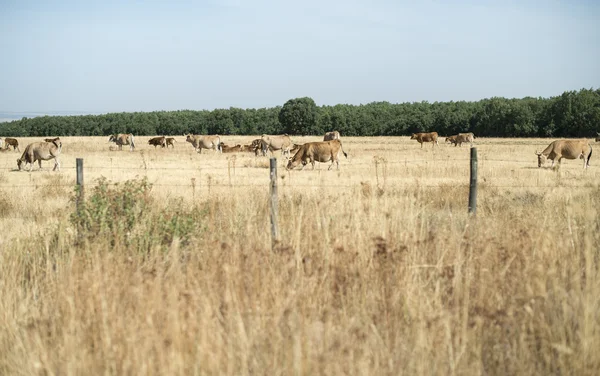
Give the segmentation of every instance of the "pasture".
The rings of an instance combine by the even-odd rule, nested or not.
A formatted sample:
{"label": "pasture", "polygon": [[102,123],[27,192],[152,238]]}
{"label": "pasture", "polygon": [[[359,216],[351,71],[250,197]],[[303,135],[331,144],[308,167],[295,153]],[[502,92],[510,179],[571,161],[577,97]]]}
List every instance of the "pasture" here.
{"label": "pasture", "polygon": [[[468,218],[469,148],[445,145],[441,136],[439,147],[423,146],[408,137],[341,137],[348,159],[341,157],[339,171],[325,164],[288,171],[278,151],[279,243],[271,250],[269,211],[269,159],[249,153],[219,154],[204,149],[200,155],[179,135],[174,149],[155,148],[147,144],[149,137],[135,137],[136,151],[110,151],[106,137],[62,137],[61,172],[51,172],[53,162],[42,162],[45,171],[15,171],[19,152],[0,152],[0,374],[203,374],[400,375],[563,374],[594,375],[600,367],[600,253],[600,149],[592,142],[591,168],[583,172],[581,160],[563,160],[561,169],[538,168],[535,150],[542,151],[552,139],[477,139],[479,175],[477,219]],[[76,158],[84,158],[86,212],[75,217],[74,191]],[[228,145],[249,144],[253,136],[221,136]],[[295,143],[321,141],[322,137],[291,137]],[[20,138],[21,148],[43,138]]]}

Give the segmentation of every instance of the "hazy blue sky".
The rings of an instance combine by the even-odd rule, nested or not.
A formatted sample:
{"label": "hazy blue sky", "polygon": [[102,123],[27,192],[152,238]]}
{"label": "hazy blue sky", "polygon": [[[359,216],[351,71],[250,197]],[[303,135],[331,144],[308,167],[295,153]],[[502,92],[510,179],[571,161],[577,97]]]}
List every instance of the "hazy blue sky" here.
{"label": "hazy blue sky", "polygon": [[558,95],[565,91],[600,87],[600,1],[476,1],[327,0],[275,1],[260,0],[154,1],[104,0],[100,1],[0,0],[0,111],[62,111],[107,112],[226,108],[230,107],[255,108],[283,105],[290,98],[311,96],[318,105],[344,103],[474,100],[495,96],[513,97]]}

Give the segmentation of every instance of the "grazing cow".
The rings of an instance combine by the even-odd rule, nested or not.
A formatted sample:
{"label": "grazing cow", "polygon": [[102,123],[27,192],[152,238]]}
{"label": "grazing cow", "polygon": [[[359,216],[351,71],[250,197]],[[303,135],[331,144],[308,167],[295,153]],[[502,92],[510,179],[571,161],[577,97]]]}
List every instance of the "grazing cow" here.
{"label": "grazing cow", "polygon": [[323,141],[328,141],[338,139],[340,139],[340,133],[337,131],[330,131],[332,132],[327,132],[325,133]]}
{"label": "grazing cow", "polygon": [[262,153],[262,156],[266,156],[267,153],[270,149],[272,153],[272,151],[270,148],[268,143],[262,139],[254,139],[251,144],[250,146],[254,152],[256,157],[257,156]]}
{"label": "grazing cow", "polygon": [[50,143],[60,139],[61,138],[58,137],[54,138],[47,138],[43,140],[46,142],[50,142]]}
{"label": "grazing cow", "polygon": [[34,163],[38,161],[40,171],[42,169],[41,162],[43,160],[47,160],[54,159],[55,161],[54,170],[60,170],[60,163],[58,157],[61,153],[62,149],[62,142],[58,138],[50,142],[35,142],[28,145],[22,155],[17,161],[18,170],[22,170],[23,164],[30,164],[29,171],[31,171]]}
{"label": "grazing cow", "polygon": [[347,155],[343,150],[341,140],[337,140],[318,142],[310,142],[303,144],[288,163],[286,168],[289,170],[294,168],[300,164],[303,164],[302,170],[307,163],[311,163],[314,170],[315,163],[316,161],[321,162],[325,162],[332,161],[328,169],[329,171],[335,162],[337,165],[337,169],[339,169],[339,152],[341,151],[347,159]]}
{"label": "grazing cow", "polygon": [[445,141],[446,143],[448,142],[453,143],[455,147],[458,146],[462,146],[462,142],[463,143],[469,142],[472,146],[473,140],[473,138],[472,133],[460,133],[457,135],[455,135],[447,137]]}
{"label": "grazing cow", "polygon": [[421,144],[421,148],[423,147],[423,143],[426,142],[432,142],[433,147],[435,147],[435,144],[439,146],[438,141],[438,134],[437,132],[433,132],[425,133],[421,132],[423,133],[413,133],[411,137],[411,139],[415,139]]}
{"label": "grazing cow", "polygon": [[286,134],[282,135],[265,135],[264,133],[260,139],[266,142],[271,153],[275,150],[281,150],[282,156],[289,156],[289,154],[292,144],[290,137]]}
{"label": "grazing cow", "polygon": [[223,153],[228,153],[241,152],[242,150],[242,145],[239,144],[234,146],[229,146],[223,143],[222,142],[220,146]]}
{"label": "grazing cow", "polygon": [[6,137],[4,140],[5,144],[5,148],[7,149],[11,146],[13,147],[13,151],[20,151],[18,141],[14,138]]}
{"label": "grazing cow", "polygon": [[196,151],[200,154],[202,149],[213,149],[217,152],[222,152],[220,145],[221,143],[220,136],[218,135],[211,136],[207,135],[196,135],[188,134],[186,137],[186,142],[190,142]]}
{"label": "grazing cow", "polygon": [[172,137],[170,137],[165,139],[167,149],[170,145],[171,146],[174,148],[174,143],[177,141]]}
{"label": "grazing cow", "polygon": [[534,152],[538,157],[538,167],[541,167],[548,159],[552,160],[552,168],[557,159],[559,168],[560,166],[562,158],[571,159],[575,159],[580,158],[584,160],[583,167],[585,169],[590,166],[589,161],[592,154],[592,148],[587,139],[583,139],[579,140],[557,140],[552,142],[543,152]]}
{"label": "grazing cow", "polygon": [[129,145],[130,147],[130,151],[133,151],[135,149],[134,138],[133,134],[114,134],[109,137],[109,141],[107,142],[115,142],[118,148],[118,150],[122,150],[123,145]]}
{"label": "grazing cow", "polygon": [[161,146],[161,148],[165,148],[166,146],[166,140],[165,136],[161,136],[159,137],[155,137],[148,140],[148,144],[151,145],[155,146],[155,150],[157,146]]}

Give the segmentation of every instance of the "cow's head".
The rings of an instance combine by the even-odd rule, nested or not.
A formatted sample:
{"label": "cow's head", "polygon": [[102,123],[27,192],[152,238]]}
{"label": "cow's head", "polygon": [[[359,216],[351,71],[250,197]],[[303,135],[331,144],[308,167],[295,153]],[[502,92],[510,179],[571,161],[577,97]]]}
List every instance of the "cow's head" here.
{"label": "cow's head", "polygon": [[191,134],[187,134],[186,137],[186,142],[193,142],[193,140],[191,136]]}
{"label": "cow's head", "polygon": [[535,154],[537,155],[538,159],[538,167],[542,167],[542,165],[544,165],[547,159],[546,155],[545,155],[541,152],[536,151]]}
{"label": "cow's head", "polygon": [[411,137],[411,139],[416,139],[417,137],[417,136],[414,132]]}
{"label": "cow's head", "polygon": [[[301,162],[301,159],[299,158],[294,158],[290,159],[286,167],[287,170],[289,170],[293,169],[298,166]],[[304,165],[305,165],[305,163],[301,163]]]}
{"label": "cow's head", "polygon": [[117,138],[117,135],[110,135],[108,142],[116,142]]}
{"label": "cow's head", "polygon": [[446,137],[445,142],[446,143],[452,142],[452,138],[450,137]]}
{"label": "cow's head", "polygon": [[22,170],[22,165],[24,161],[24,160],[20,158],[18,159],[17,160],[17,164],[19,171]]}

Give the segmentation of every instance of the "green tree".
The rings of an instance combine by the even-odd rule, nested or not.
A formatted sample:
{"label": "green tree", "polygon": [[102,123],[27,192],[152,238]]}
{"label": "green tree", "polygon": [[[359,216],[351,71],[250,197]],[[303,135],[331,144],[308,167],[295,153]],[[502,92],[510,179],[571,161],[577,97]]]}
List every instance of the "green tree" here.
{"label": "green tree", "polygon": [[290,99],[284,104],[279,113],[279,120],[285,132],[289,134],[298,134],[302,135],[311,134],[320,134],[317,125],[317,107],[313,99],[308,97],[304,97],[302,98]]}

